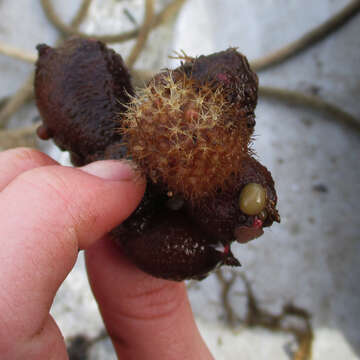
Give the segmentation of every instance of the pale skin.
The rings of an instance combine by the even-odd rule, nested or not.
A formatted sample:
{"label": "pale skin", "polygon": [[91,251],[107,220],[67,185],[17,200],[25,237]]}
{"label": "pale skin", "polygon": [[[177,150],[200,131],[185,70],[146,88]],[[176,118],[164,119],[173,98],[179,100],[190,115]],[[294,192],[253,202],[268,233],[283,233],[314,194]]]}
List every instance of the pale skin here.
{"label": "pale skin", "polygon": [[152,359],[163,360],[191,359],[204,360],[213,359],[197,329],[189,303],[184,284],[154,278],[142,272],[124,257],[108,236],[108,232],[127,218],[134,210],[142,198],[145,188],[145,181],[133,180],[134,173],[126,163],[112,160],[96,162],[81,168],[64,167],[43,153],[33,149],[20,148],[0,152],[0,232],[1,236],[0,265],[0,356],[1,360],[34,359],[68,359],[64,339],[49,311],[57,290],[75,264],[79,249],[85,250],[88,277],[106,327],[119,359]]}

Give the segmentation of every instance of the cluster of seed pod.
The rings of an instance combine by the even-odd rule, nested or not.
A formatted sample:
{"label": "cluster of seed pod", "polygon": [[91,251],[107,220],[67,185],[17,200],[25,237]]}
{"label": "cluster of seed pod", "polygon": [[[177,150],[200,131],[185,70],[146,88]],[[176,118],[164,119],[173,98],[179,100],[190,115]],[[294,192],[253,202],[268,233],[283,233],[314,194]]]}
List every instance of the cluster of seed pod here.
{"label": "cluster of seed pod", "polygon": [[95,160],[129,158],[134,161],[148,181],[145,196],[134,214],[111,232],[121,249],[143,270],[155,276],[176,280],[204,278],[213,268],[223,264],[235,266],[241,265],[230,250],[230,244],[235,240],[243,243],[262,235],[263,229],[279,219],[276,207],[277,198],[270,172],[253,158],[250,144],[255,124],[254,112],[257,101],[258,80],[244,56],[234,49],[196,58],[185,57],[179,67],[174,70],[165,70],[154,76],[144,88],[135,91],[131,84],[131,78],[120,56],[100,42],[75,38],[65,42],[58,50],[40,44],[35,80],[36,100],[43,122],[37,134],[43,138],[53,138],[61,149],[70,151],[73,164],[82,165]]}

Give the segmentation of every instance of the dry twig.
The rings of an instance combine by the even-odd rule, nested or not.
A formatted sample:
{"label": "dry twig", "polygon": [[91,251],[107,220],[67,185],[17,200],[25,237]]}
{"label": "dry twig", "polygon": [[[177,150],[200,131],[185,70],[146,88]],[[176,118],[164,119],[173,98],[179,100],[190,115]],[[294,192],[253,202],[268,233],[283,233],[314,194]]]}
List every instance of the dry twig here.
{"label": "dry twig", "polygon": [[[34,73],[33,71],[17,92],[8,99],[8,100],[0,110],[0,128],[5,126],[10,117],[28,101],[33,97],[33,87]],[[79,26],[85,18],[91,2],[91,0],[83,0],[83,1],[77,13],[74,17],[72,21],[72,26]],[[37,56],[33,60],[35,63]],[[16,50],[21,53],[23,51]],[[62,41],[60,38],[58,42]]]}
{"label": "dry twig", "polygon": [[33,94],[33,82],[34,74],[32,73],[17,92],[13,96],[9,98],[0,111],[0,128],[5,126],[7,121],[17,110],[21,108],[23,104],[24,104],[32,98]]}
{"label": "dry twig", "polygon": [[34,147],[36,144],[36,130],[40,123],[41,122],[37,122],[37,123],[24,127],[8,130],[0,130],[0,151],[20,146],[25,146]]}
{"label": "dry twig", "polygon": [[268,97],[283,101],[291,104],[311,107],[311,108],[319,110],[331,115],[330,120],[332,119],[357,131],[360,132],[360,120],[358,120],[350,114],[333,104],[326,102],[320,98],[316,96],[312,95],[308,95],[295,91],[284,89],[266,86],[259,87],[259,95],[261,96]]}
{"label": "dry twig", "polygon": [[75,28],[78,28],[82,23],[85,19],[88,13],[92,0],[83,0],[83,1],[78,10],[77,13],[71,22],[71,26]]}
{"label": "dry twig", "polygon": [[355,0],[346,6],[339,12],[322,24],[307,33],[293,42],[285,46],[285,47],[257,60],[252,61],[250,64],[253,70],[258,71],[263,70],[272,66],[280,63],[295,55],[318,42],[339,28],[343,25],[360,11],[360,0]]}
{"label": "dry twig", "polygon": [[[99,35],[93,34],[87,34],[79,30],[72,25],[68,25],[63,22],[59,17],[54,9],[52,5],[51,0],[40,0],[45,13],[50,22],[64,35],[67,36],[77,35],[86,38],[90,38],[108,43],[117,43],[126,41],[134,38],[138,36],[140,31],[139,27],[129,31],[118,34]],[[176,14],[186,0],[174,0],[168,5],[158,14],[154,18],[152,25],[152,29],[160,25],[175,14]]]}
{"label": "dry twig", "polygon": [[[260,327],[265,328],[271,331],[289,333],[294,336],[298,345],[298,349],[293,354],[293,360],[311,360],[313,333],[310,321],[310,316],[307,311],[290,304],[284,305],[282,313],[274,315],[259,306],[258,300],[255,296],[249,281],[244,274],[233,271],[229,280],[225,278],[221,269],[215,273],[222,287],[222,292],[221,297],[223,302],[223,306],[227,316],[228,324],[233,328],[235,324],[234,321],[238,319],[229,299],[231,289],[239,277],[243,280],[246,289],[245,293],[247,300],[247,313],[242,322],[249,327]],[[304,326],[285,325],[284,321],[290,317],[294,317],[302,321]]]}
{"label": "dry twig", "polygon": [[1,109],[8,100],[8,97],[4,97],[0,99],[0,111]]}
{"label": "dry twig", "polygon": [[136,40],[136,42],[129,55],[126,61],[127,66],[131,70],[133,66],[138,58],[145,44],[150,33],[153,21],[154,13],[154,0],[145,0],[145,12],[143,24],[140,29],[139,34]]}
{"label": "dry twig", "polygon": [[1,54],[23,61],[30,63],[34,63],[36,60],[37,56],[33,53],[27,52],[23,50],[21,50],[17,48],[6,44],[2,42],[0,42],[0,54]]}
{"label": "dry twig", "polygon": [[[7,44],[0,42],[0,54],[1,54],[23,61],[28,62],[32,64],[36,62],[38,56],[34,53],[27,52],[16,47],[11,46]],[[84,0],[79,9],[78,12],[72,21],[72,26],[75,27],[79,26],[82,23],[86,16],[92,0]]]}
{"label": "dry twig", "polygon": [[237,318],[233,308],[230,302],[230,293],[231,289],[234,284],[236,279],[237,279],[237,273],[234,271],[231,272],[231,276],[229,280],[225,278],[222,270],[219,270],[215,272],[215,274],[222,286],[221,295],[221,298],[223,302],[223,306],[226,314],[227,320],[227,324],[229,324],[231,328],[235,328]]}

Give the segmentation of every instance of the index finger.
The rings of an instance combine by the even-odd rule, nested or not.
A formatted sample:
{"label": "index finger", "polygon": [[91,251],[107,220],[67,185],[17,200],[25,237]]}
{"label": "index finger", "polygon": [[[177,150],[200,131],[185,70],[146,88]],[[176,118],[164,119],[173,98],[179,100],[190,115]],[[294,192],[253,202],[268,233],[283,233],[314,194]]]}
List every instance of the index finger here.
{"label": "index finger", "polygon": [[43,166],[59,164],[57,162],[45,154],[37,150],[23,147],[24,148],[16,148],[0,152],[0,192],[14,179],[19,175],[24,172],[31,169]]}

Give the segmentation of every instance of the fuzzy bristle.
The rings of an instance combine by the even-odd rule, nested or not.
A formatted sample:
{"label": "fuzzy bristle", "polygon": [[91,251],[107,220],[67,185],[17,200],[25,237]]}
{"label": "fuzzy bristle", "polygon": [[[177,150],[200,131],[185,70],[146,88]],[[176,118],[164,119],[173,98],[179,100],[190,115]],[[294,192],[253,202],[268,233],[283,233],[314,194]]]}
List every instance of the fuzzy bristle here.
{"label": "fuzzy bristle", "polygon": [[185,76],[181,81],[175,81],[170,70],[159,82],[153,81],[134,98],[130,104],[122,128],[122,132],[131,157],[154,183],[161,182],[167,185],[169,190],[174,193],[181,193],[185,198],[194,199],[211,194],[217,189],[225,187],[231,174],[237,173],[242,160],[248,153],[248,147],[249,137],[245,122],[235,118],[236,111],[231,103],[227,102],[225,91],[220,87],[214,90],[209,86],[198,87],[193,81]]}

